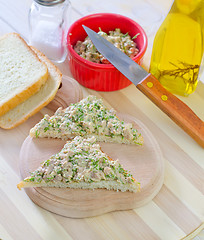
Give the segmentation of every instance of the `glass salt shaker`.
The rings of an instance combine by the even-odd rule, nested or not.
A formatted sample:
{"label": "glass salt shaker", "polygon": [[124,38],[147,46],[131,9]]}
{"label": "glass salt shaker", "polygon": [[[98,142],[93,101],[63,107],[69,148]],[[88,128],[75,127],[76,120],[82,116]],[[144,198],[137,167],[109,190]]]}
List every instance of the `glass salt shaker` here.
{"label": "glass salt shaker", "polygon": [[66,40],[69,22],[70,22],[70,11],[71,5],[69,0],[34,0],[30,8],[29,15],[29,25],[30,35],[29,44],[35,47],[43,53],[52,61],[59,63],[64,61],[66,57],[67,53],[66,44]]}

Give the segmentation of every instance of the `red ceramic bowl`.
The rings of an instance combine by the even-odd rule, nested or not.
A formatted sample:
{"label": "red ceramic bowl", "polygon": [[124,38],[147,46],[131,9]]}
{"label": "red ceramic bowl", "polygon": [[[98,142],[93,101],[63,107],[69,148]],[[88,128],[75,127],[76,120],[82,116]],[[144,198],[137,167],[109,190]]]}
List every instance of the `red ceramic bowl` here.
{"label": "red ceramic bowl", "polygon": [[111,64],[104,64],[94,63],[83,58],[76,53],[73,48],[78,40],[83,41],[87,35],[82,25],[86,26],[97,32],[99,31],[99,27],[105,32],[109,32],[110,30],[114,30],[119,27],[122,33],[128,33],[132,37],[139,33],[138,37],[134,41],[136,42],[139,52],[137,56],[133,58],[134,61],[140,64],[147,47],[147,39],[146,35],[144,31],[140,25],[134,21],[124,16],[118,14],[106,13],[100,13],[96,14],[89,15],[79,19],[70,26],[67,37],[68,57],[69,59],[70,69],[73,76],[80,84],[88,88],[93,89],[99,91],[113,91],[121,89],[128,86],[132,83]]}

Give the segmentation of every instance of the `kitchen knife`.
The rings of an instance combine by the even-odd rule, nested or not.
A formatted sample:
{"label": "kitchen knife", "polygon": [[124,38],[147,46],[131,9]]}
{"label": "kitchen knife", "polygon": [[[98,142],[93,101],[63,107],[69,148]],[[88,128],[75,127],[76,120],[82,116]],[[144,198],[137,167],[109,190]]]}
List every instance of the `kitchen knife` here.
{"label": "kitchen knife", "polygon": [[83,27],[95,46],[99,52],[136,86],[139,90],[143,93],[165,113],[178,125],[197,142],[200,146],[204,147],[204,122],[184,103],[174,95],[164,88],[156,78],[151,74],[146,71],[138,64],[108,41],[89,28],[83,25]]}

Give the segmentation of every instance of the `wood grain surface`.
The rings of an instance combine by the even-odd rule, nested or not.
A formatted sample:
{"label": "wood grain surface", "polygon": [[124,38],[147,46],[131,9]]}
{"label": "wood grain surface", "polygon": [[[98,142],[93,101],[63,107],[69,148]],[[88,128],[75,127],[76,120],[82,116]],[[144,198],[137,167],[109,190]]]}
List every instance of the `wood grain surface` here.
{"label": "wood grain surface", "polygon": [[[161,189],[164,179],[164,161],[158,144],[153,136],[146,126],[137,120],[127,115],[122,114],[118,114],[119,117],[126,122],[131,122],[135,128],[137,128],[144,138],[144,145],[140,146],[109,143],[100,143],[102,150],[108,154],[114,160],[118,159],[125,169],[131,172],[136,180],[140,182],[141,186],[141,191],[136,193],[111,191],[103,189],[88,190],[78,189],[42,188],[31,188],[25,189],[29,197],[38,205],[50,211],[67,217],[80,218],[96,216],[109,212],[119,210],[125,210],[137,208],[143,206],[152,200]],[[66,142],[58,139],[34,139],[28,136],[22,146],[20,154],[20,168],[22,179],[30,175],[28,174],[38,168],[42,162],[46,160],[52,155],[60,151]]]}

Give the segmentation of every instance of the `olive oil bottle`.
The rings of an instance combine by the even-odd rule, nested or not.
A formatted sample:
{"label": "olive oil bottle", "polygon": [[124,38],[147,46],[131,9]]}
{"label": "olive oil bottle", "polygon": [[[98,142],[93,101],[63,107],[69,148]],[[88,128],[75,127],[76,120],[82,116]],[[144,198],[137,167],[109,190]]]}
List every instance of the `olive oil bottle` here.
{"label": "olive oil bottle", "polygon": [[150,72],[160,81],[163,86],[171,92],[180,95],[187,96],[193,92],[196,88],[198,80],[198,75],[202,58],[204,45],[204,0],[175,0],[167,16],[156,34],[153,45],[150,67]]}

